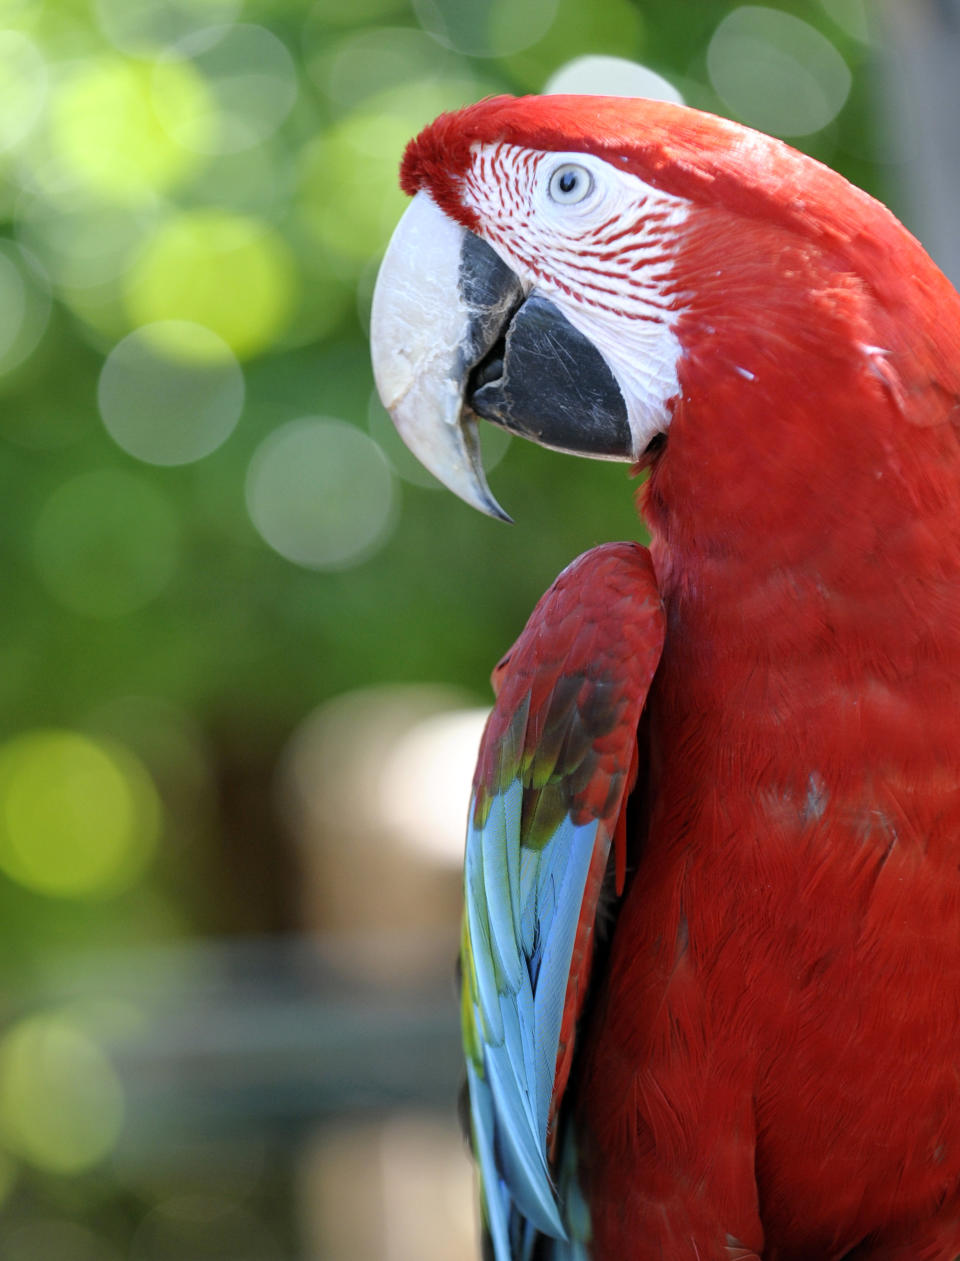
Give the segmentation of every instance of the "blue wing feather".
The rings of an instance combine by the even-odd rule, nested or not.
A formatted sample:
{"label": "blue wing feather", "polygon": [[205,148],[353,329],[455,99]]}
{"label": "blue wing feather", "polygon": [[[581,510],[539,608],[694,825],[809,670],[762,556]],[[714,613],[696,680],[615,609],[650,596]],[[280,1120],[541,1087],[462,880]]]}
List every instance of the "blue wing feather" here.
{"label": "blue wing feather", "polygon": [[[515,781],[493,798],[483,828],[469,827],[466,864],[467,923],[477,1002],[474,1013],[477,1028],[482,1031],[482,1059],[471,1074],[471,1102],[474,1113],[474,1134],[487,1200],[500,1199],[503,1180],[516,1207],[539,1231],[562,1240],[566,1236],[547,1152],[549,1115],[571,959],[588,873],[597,843],[609,848],[609,838],[596,820],[577,827],[567,815],[550,838],[537,852],[520,846],[517,825],[521,784]],[[491,1226],[497,1261],[513,1256],[509,1251],[502,1252]],[[496,1170],[496,1183],[487,1189]]]}
{"label": "blue wing feather", "polygon": [[[592,935],[601,879],[636,764],[636,731],[663,642],[663,619],[649,555],[636,545],[618,544],[595,549],[569,567],[539,605],[522,637],[499,669],[500,695],[483,743],[468,830],[466,851],[462,1013],[472,1124],[486,1224],[496,1261],[531,1261],[535,1253],[559,1261],[587,1261],[590,1233],[589,1209],[578,1187],[573,1126],[557,1126],[557,1100],[569,1071],[573,1032],[590,964]],[[617,630],[602,636],[596,628],[614,622]]]}

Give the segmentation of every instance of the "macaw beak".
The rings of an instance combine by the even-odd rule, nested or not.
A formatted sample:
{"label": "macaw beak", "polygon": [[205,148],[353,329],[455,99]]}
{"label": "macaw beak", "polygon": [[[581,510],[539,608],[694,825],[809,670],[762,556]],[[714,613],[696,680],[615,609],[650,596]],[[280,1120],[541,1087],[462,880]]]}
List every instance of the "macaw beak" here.
{"label": "macaw beak", "polygon": [[635,458],[624,398],[616,379],[597,349],[568,322],[558,307],[536,290],[528,290],[486,242],[449,219],[423,190],[415,196],[394,233],[380,269],[373,300],[370,334],[374,373],[380,397],[406,444],[429,471],[469,504],[496,518],[511,520],[489,492],[482,466],[477,433],[477,416],[552,448],[601,458],[630,460]]}

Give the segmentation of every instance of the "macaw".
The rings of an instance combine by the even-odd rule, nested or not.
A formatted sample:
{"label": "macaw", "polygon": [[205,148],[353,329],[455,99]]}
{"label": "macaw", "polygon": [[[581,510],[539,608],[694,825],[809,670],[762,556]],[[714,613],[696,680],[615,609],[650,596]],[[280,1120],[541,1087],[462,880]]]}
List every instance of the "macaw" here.
{"label": "macaw", "polygon": [[468,816],[461,997],[470,1112],[488,1256],[616,1261],[953,1261],[960,1253],[960,298],[920,245],[882,205],[816,161],[746,127],[684,107],[650,100],[562,96],[490,99],[437,118],[406,149],[400,182],[413,199],[392,238],[378,280],[371,327],[376,383],[403,437],[426,466],[470,504],[503,516],[484,479],[476,438],[478,416],[549,447],[647,469],[637,500],[652,541],[597,546],[562,572],[493,676],[497,699],[483,738]]}

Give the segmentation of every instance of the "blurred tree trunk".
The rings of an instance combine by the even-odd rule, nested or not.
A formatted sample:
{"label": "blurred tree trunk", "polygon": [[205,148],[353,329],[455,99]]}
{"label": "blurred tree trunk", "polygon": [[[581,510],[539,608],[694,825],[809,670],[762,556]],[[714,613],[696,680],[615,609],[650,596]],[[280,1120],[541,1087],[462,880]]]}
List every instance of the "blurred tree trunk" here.
{"label": "blurred tree trunk", "polygon": [[211,744],[214,750],[219,825],[212,852],[208,857],[210,867],[202,887],[209,901],[198,909],[205,931],[213,935],[284,933],[297,930],[298,871],[289,836],[278,815],[274,783],[277,766],[287,733],[251,729],[243,724],[222,725],[212,733]]}

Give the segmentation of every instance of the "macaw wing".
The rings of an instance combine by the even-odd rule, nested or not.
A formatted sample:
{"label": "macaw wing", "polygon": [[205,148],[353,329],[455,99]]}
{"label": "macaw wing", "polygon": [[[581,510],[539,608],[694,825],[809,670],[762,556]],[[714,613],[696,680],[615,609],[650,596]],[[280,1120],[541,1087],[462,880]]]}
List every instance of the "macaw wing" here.
{"label": "macaw wing", "polygon": [[468,825],[462,953],[462,1016],[474,1146],[479,1166],[485,1220],[497,1261],[528,1255],[537,1231],[563,1241],[571,1225],[558,1194],[557,1121],[571,1066],[578,1019],[587,993],[601,893],[613,850],[616,896],[622,892],[626,869],[626,802],[638,774],[637,728],[664,641],[664,618],[649,553],[637,544],[609,544],[586,553],[564,571],[537,606],[518,642],[493,673],[497,699],[482,741]]}

